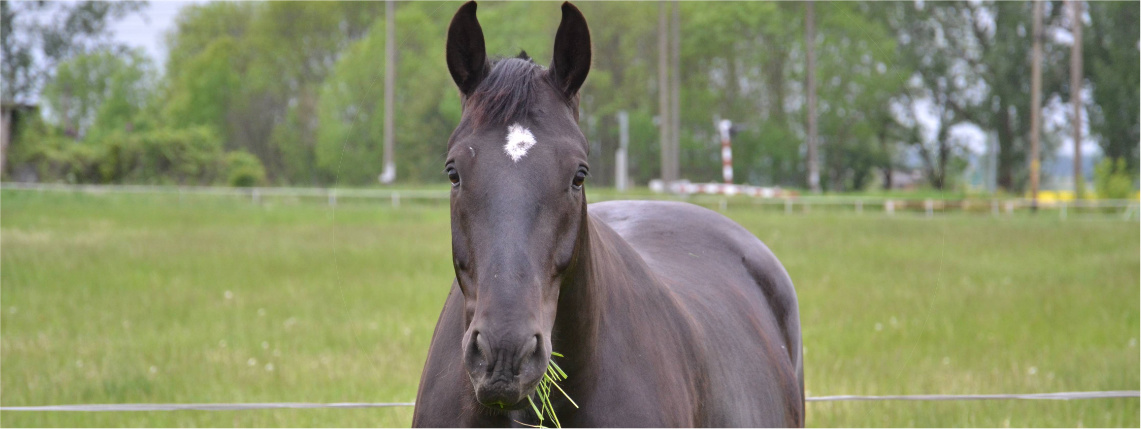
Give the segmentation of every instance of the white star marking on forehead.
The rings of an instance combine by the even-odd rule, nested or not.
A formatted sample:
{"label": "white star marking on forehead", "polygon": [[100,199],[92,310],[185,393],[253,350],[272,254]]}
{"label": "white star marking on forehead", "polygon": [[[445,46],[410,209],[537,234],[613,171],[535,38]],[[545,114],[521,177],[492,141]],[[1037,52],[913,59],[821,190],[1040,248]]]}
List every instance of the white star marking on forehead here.
{"label": "white star marking on forehead", "polygon": [[517,123],[508,127],[508,132],[504,149],[507,154],[514,162],[518,162],[521,158],[525,156],[529,149],[535,145],[536,141],[531,131]]}

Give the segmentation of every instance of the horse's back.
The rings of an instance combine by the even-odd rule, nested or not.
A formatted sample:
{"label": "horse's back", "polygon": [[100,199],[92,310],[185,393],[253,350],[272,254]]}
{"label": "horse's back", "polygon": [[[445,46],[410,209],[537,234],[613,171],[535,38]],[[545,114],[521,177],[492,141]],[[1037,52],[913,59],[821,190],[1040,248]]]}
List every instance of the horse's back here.
{"label": "horse's back", "polygon": [[787,272],[769,249],[756,237],[738,224],[716,212],[687,203],[655,201],[611,201],[589,205],[588,213],[612,229],[636,250],[664,287],[668,288],[699,333],[694,345],[707,360],[709,399],[704,405],[710,426],[736,426],[803,425],[803,377],[799,320],[796,295]]}

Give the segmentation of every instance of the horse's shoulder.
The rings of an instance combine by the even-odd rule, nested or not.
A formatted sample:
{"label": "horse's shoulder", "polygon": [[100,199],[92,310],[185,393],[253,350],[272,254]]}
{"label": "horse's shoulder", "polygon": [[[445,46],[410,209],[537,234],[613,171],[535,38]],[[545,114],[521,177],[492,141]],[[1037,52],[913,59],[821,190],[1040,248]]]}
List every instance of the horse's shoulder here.
{"label": "horse's shoulder", "polygon": [[798,304],[794,286],[786,270],[769,248],[751,232],[720,213],[689,203],[666,201],[608,201],[590,205],[587,212],[611,229],[636,251],[658,278],[667,280],[664,285],[690,299],[735,299],[741,296],[737,291],[750,289],[761,291],[763,304],[774,316],[785,339],[793,361],[799,366],[800,357],[798,352],[800,343]]}
{"label": "horse's shoulder", "polygon": [[797,302],[794,287],[785,269],[769,248],[747,229],[719,213],[693,204],[667,201],[608,201],[590,205],[587,212],[610,229],[636,252],[658,278],[667,279],[666,286],[676,291],[691,290],[705,296],[735,294],[734,289],[759,287],[764,293],[767,304],[779,313],[796,312]]}

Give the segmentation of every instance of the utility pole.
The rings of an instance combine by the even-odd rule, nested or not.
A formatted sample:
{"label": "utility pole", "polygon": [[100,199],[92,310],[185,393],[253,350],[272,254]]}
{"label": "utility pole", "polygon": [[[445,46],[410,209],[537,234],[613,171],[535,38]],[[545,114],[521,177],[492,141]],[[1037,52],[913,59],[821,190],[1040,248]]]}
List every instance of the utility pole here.
{"label": "utility pole", "polygon": [[1036,212],[1038,207],[1038,193],[1040,169],[1039,154],[1040,123],[1041,71],[1041,42],[1042,38],[1041,29],[1042,1],[1038,0],[1033,0],[1033,13],[1032,36],[1033,41],[1032,56],[1030,137],[1031,147],[1030,181],[1031,191],[1031,210]]}
{"label": "utility pole", "polygon": [[807,62],[806,71],[806,87],[807,95],[806,99],[807,121],[806,150],[807,154],[808,185],[812,193],[821,193],[819,175],[816,144],[817,136],[815,65],[815,43],[814,2],[810,0],[806,2],[805,42]]}
{"label": "utility pole", "polygon": [[619,125],[619,148],[616,152],[615,157],[615,186],[617,191],[624,192],[628,186],[628,174],[627,161],[629,141],[629,119],[627,110],[622,110],[617,113],[617,117]]}
{"label": "utility pole", "polygon": [[670,75],[671,81],[671,129],[670,134],[671,140],[671,156],[670,175],[676,180],[680,179],[680,163],[679,159],[680,151],[680,37],[680,3],[675,0],[672,3],[673,10],[671,34],[672,44]]}
{"label": "utility pole", "polygon": [[677,178],[670,175],[672,162],[670,156],[672,152],[671,147],[672,140],[670,136],[672,115],[670,111],[670,92],[668,74],[668,55],[669,51],[668,44],[666,1],[659,1],[658,44],[658,81],[659,103],[659,115],[661,158],[661,179],[667,186]]}
{"label": "utility pole", "polygon": [[384,113],[383,148],[384,168],[378,180],[383,184],[392,184],[396,178],[396,168],[394,160],[394,106],[396,50],[395,41],[395,0],[386,0],[385,15],[386,20],[385,29],[384,98]]}
{"label": "utility pole", "polygon": [[1074,40],[1071,52],[1070,72],[1071,82],[1072,120],[1074,149],[1073,164],[1074,198],[1081,199],[1084,188],[1084,177],[1082,173],[1082,159],[1081,146],[1082,142],[1081,93],[1083,76],[1082,39],[1082,6],[1079,0],[1068,0],[1071,11],[1072,29]]}

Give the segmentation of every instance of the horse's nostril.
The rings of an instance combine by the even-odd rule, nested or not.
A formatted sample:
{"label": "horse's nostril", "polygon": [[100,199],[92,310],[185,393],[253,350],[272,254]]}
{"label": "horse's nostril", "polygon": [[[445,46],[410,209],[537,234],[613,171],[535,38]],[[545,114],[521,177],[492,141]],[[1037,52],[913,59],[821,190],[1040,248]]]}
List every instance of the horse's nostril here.
{"label": "horse's nostril", "polygon": [[487,359],[491,359],[492,348],[488,341],[486,336],[481,334],[478,330],[473,335],[473,344],[474,352],[480,357]]}
{"label": "horse's nostril", "polygon": [[536,333],[531,339],[527,355],[535,355],[541,353],[541,349],[539,346],[541,339],[540,335]]}
{"label": "horse's nostril", "polygon": [[478,331],[474,331],[472,335],[470,341],[466,347],[466,351],[468,358],[473,360],[473,362],[477,362],[484,360],[486,351],[485,345],[481,344],[482,340]]}

